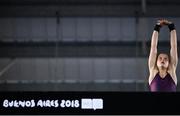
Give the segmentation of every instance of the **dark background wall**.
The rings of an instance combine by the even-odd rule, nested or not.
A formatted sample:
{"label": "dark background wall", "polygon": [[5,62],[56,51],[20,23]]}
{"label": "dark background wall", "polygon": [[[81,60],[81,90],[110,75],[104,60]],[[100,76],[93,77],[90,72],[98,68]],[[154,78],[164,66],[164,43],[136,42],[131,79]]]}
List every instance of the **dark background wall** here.
{"label": "dark background wall", "polygon": [[[175,23],[177,31],[177,36],[179,37],[180,27],[179,19],[180,1],[176,0],[158,0],[154,1],[150,0],[17,0],[1,0],[0,3],[0,83],[0,91],[12,91],[16,90],[29,91],[92,91],[148,91],[148,78],[149,74],[147,65],[148,59],[151,36],[156,21],[161,18],[165,18],[170,20]],[[158,48],[159,52],[169,52],[170,47],[169,38],[169,31],[167,27],[162,27],[159,37],[159,44]],[[178,64],[177,71],[177,77],[180,76]],[[179,38],[178,39],[178,47],[179,45]],[[179,85],[177,90],[180,90]]]}

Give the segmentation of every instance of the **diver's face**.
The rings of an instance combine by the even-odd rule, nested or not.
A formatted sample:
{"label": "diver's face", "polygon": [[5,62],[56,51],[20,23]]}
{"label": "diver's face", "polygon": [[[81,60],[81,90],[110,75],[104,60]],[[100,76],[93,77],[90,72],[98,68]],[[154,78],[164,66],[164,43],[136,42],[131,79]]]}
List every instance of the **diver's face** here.
{"label": "diver's face", "polygon": [[159,54],[158,58],[157,59],[157,65],[158,69],[166,68],[167,69],[169,65],[169,58],[167,54]]}

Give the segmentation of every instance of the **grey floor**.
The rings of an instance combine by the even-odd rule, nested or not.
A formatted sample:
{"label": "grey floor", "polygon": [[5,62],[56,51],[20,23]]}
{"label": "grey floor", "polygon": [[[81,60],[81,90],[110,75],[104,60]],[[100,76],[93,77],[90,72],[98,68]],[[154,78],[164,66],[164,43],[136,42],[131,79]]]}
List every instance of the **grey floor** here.
{"label": "grey floor", "polygon": [[[126,92],[147,92],[149,91],[148,84],[142,83],[54,83],[48,82],[46,83],[1,83],[0,86],[0,91],[105,91]],[[177,91],[180,91],[180,87],[178,85],[177,87]]]}

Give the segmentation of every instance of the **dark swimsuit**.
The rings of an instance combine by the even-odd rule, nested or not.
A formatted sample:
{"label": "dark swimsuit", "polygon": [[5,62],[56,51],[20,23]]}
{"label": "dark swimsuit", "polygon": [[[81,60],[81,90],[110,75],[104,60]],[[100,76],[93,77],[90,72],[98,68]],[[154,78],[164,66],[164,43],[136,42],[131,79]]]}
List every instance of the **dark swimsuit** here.
{"label": "dark swimsuit", "polygon": [[150,91],[155,92],[175,92],[176,90],[176,85],[174,81],[169,73],[167,73],[167,75],[163,78],[161,78],[159,74],[158,72],[152,81],[150,85]]}

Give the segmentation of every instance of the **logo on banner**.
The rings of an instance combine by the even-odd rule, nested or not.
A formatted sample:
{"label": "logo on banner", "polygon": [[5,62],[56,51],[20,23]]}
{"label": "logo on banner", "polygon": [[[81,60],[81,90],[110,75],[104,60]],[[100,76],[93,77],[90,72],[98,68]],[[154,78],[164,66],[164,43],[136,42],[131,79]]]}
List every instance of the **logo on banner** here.
{"label": "logo on banner", "polygon": [[81,99],[81,109],[95,109],[93,110],[99,109],[103,109],[103,100],[101,99],[89,99],[83,98],[85,99]]}

